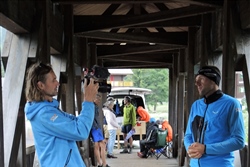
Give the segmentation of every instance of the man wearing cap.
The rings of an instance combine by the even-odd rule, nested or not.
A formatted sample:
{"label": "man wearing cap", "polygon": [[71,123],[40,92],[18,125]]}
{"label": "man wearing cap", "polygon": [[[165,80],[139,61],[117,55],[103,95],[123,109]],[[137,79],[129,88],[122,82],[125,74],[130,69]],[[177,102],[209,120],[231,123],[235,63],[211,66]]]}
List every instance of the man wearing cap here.
{"label": "man wearing cap", "polygon": [[195,84],[197,87],[201,99],[196,100],[192,105],[186,130],[184,140],[184,144],[188,154],[191,159],[190,164],[191,167],[209,167],[213,166],[228,167],[234,167],[234,151],[243,148],[245,144],[244,140],[245,136],[243,119],[241,106],[238,100],[230,96],[225,94],[219,89],[219,85],[221,77],[219,69],[214,66],[203,66],[198,72],[195,79]]}

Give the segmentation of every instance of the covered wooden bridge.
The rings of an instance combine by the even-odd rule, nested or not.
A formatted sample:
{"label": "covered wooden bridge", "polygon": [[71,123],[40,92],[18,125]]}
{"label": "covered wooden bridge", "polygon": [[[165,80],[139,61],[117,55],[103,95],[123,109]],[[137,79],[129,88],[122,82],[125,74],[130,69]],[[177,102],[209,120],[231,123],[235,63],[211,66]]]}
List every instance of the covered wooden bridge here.
{"label": "covered wooden bridge", "polygon": [[[109,68],[166,68],[170,69],[169,96],[169,120],[176,135],[174,142],[174,156],[178,159],[179,166],[183,166],[186,155],[182,142],[190,106],[194,100],[198,98],[194,84],[194,74],[199,67],[206,64],[218,66],[222,72],[222,81],[221,88],[225,93],[235,96],[235,71],[242,71],[243,73],[247,104],[250,104],[249,92],[250,56],[250,18],[250,0],[217,0],[213,1],[203,0],[36,0],[0,0],[0,25],[7,30],[6,34],[0,34],[5,39],[1,51],[1,56],[3,64],[5,81],[0,96],[0,167],[33,167],[34,153],[33,147],[26,148],[24,107],[25,103],[24,90],[24,78],[26,69],[32,62],[41,61],[52,64],[61,84],[58,96],[62,109],[75,115],[75,106],[74,97],[77,96],[77,108],[81,109],[81,69],[85,67],[91,67],[95,64]],[[246,148],[241,151],[241,167],[250,167],[248,148],[246,143]],[[81,143],[84,148],[83,154],[87,163],[89,156],[89,143],[85,141]],[[88,162],[86,166],[92,166]]]}

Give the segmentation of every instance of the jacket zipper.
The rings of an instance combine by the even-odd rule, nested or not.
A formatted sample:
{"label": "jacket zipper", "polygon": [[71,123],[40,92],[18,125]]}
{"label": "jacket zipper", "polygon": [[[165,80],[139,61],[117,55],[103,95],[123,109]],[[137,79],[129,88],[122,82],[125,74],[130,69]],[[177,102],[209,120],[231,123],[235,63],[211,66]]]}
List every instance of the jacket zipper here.
{"label": "jacket zipper", "polygon": [[70,150],[67,157],[64,167],[68,167],[67,166],[69,162],[71,157],[72,149],[70,149]]}
{"label": "jacket zipper", "polygon": [[[204,138],[205,132],[207,125],[207,120],[205,124],[205,118],[208,107],[208,103],[207,105],[204,113],[203,122],[203,124],[201,129],[202,129],[199,140],[199,143],[203,144],[204,142]],[[198,160],[198,166],[201,167],[200,162],[200,157]]]}

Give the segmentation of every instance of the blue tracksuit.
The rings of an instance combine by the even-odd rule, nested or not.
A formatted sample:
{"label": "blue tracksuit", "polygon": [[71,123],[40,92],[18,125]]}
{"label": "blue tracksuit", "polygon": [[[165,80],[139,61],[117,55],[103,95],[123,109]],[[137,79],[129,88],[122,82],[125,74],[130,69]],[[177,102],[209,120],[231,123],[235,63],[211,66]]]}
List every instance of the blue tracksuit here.
{"label": "blue tracksuit", "polygon": [[58,108],[58,102],[54,98],[52,102],[45,101],[39,102],[27,102],[25,106],[25,112],[27,117],[31,124],[34,137],[36,150],[41,167],[65,167],[66,163],[68,167],[86,167],[82,159],[75,141],[80,141],[88,138],[91,127],[93,122],[94,114],[94,106],[93,102],[82,102],[82,110],[79,116],[75,116],[61,111]]}
{"label": "blue tracksuit", "polygon": [[242,113],[242,109],[240,103],[234,98],[225,94],[223,94],[220,98],[212,102],[207,104],[204,102],[204,98],[195,101],[191,108],[191,110],[184,139],[186,151],[190,145],[195,142],[198,142],[206,145],[206,153],[199,159],[191,159],[190,164],[191,167],[211,167],[215,166],[224,167],[234,167],[234,155],[233,151],[243,148],[245,143],[244,142],[245,135],[244,130],[244,125]]}

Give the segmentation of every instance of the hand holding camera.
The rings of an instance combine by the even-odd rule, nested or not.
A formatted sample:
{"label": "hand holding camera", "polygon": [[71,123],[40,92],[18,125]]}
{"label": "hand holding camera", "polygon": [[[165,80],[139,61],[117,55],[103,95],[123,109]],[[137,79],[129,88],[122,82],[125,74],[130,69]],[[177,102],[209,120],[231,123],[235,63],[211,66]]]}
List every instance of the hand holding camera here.
{"label": "hand holding camera", "polygon": [[104,93],[112,91],[111,90],[111,84],[107,84],[107,79],[110,75],[110,74],[106,68],[100,67],[98,65],[94,65],[92,69],[85,68],[83,69],[84,75],[84,80],[81,81],[84,83],[85,83],[85,79],[87,81],[87,85],[89,85],[91,77],[93,80],[94,78],[94,83],[99,83],[99,87],[98,92]]}
{"label": "hand holding camera", "polygon": [[98,92],[99,87],[99,83],[95,83],[94,79],[92,78],[90,78],[89,83],[87,86],[87,82],[88,81],[84,82],[84,100],[86,101],[93,102],[96,97],[96,96]]}

